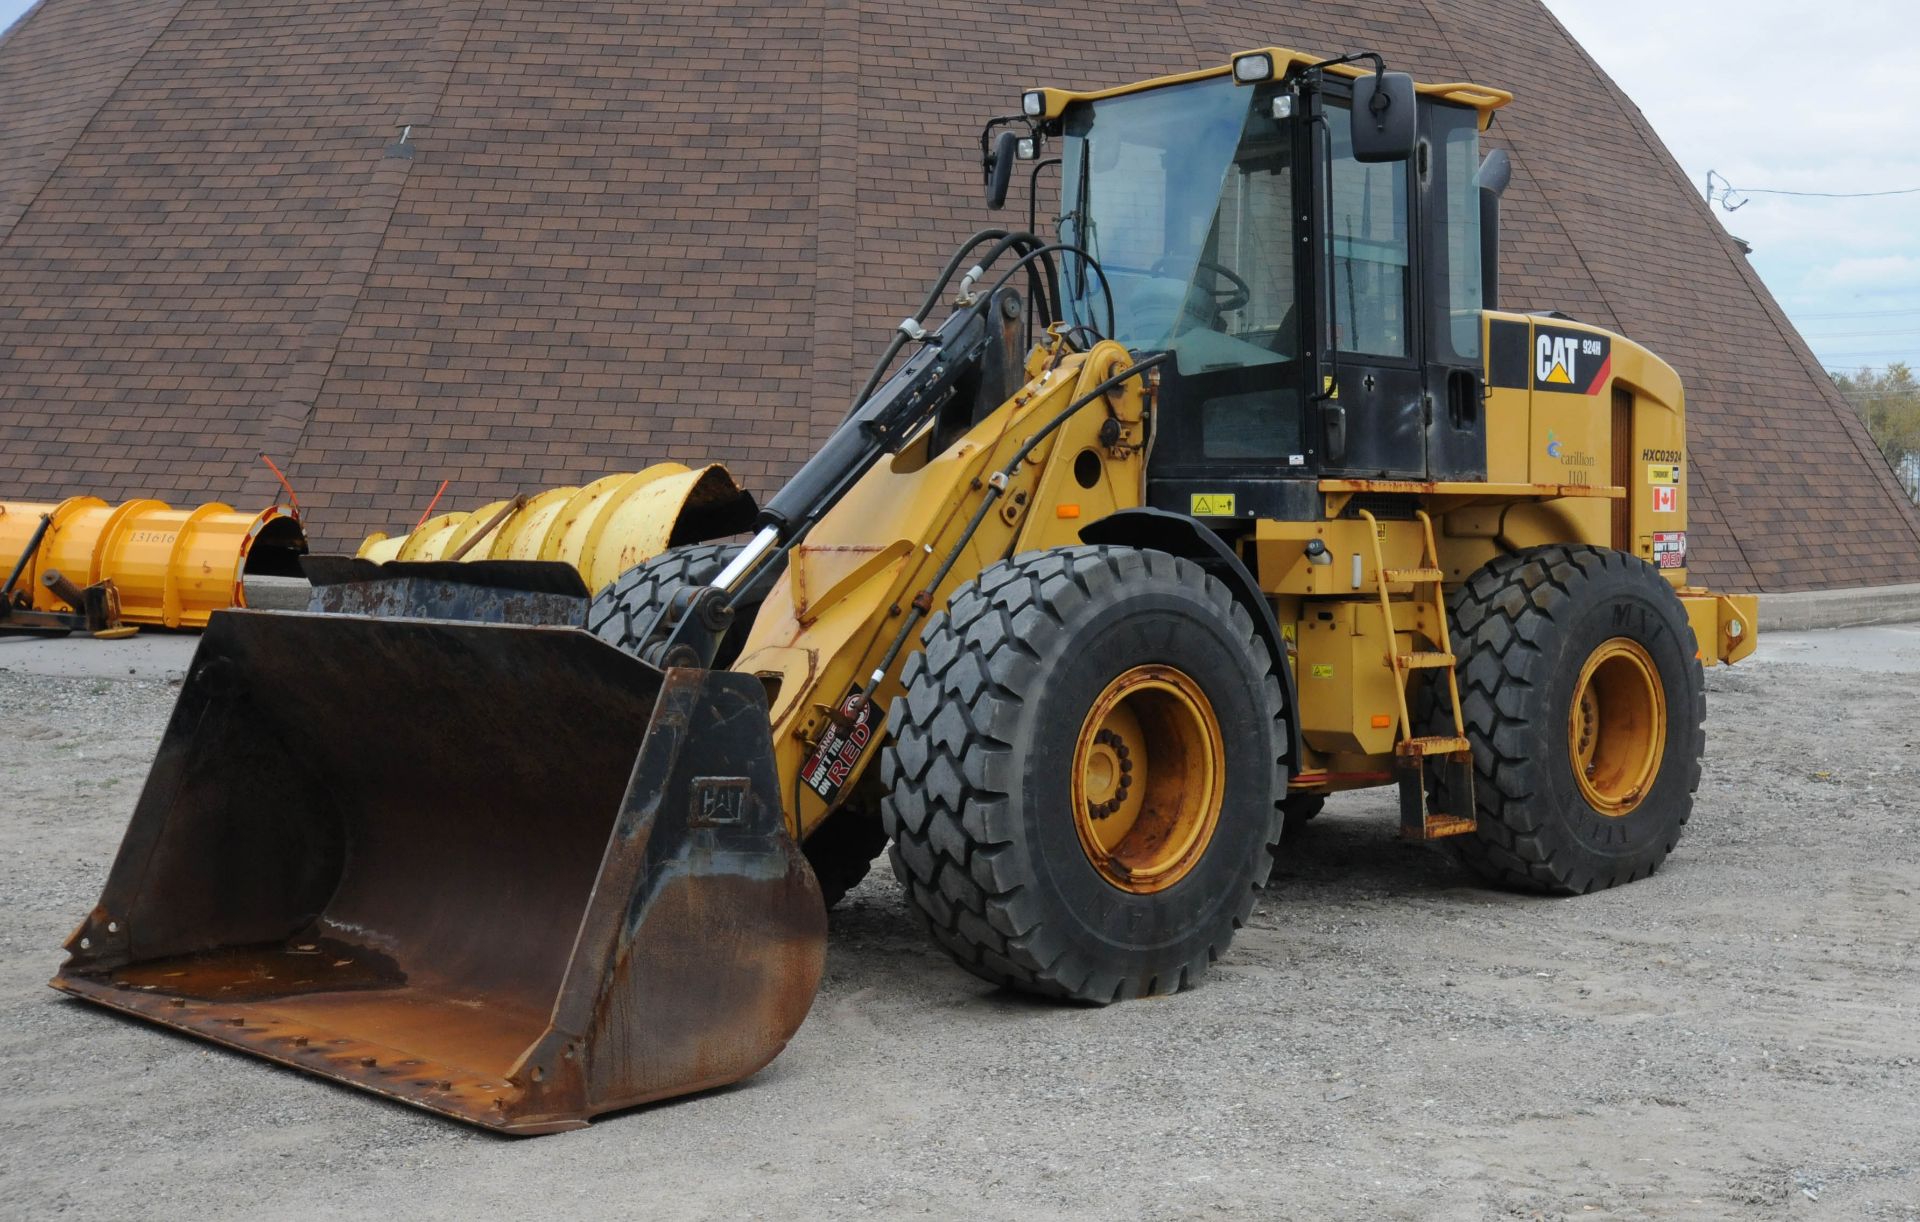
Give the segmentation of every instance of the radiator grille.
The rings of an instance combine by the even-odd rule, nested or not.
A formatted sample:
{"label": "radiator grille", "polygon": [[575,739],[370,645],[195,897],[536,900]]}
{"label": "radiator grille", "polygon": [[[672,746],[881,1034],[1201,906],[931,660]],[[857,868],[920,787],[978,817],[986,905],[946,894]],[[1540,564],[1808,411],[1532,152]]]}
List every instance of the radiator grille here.
{"label": "radiator grille", "polygon": [[1632,448],[1634,396],[1631,391],[1617,387],[1613,390],[1612,410],[1611,484],[1625,489],[1629,492],[1625,498],[1611,502],[1611,525],[1612,545],[1616,550],[1632,552],[1631,524],[1633,455]]}

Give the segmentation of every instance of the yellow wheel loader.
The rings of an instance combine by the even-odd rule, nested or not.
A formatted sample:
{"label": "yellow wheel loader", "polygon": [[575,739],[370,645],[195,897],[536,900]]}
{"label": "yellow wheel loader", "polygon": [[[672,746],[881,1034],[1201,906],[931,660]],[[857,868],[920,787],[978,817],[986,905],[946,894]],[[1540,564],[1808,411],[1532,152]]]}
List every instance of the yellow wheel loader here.
{"label": "yellow wheel loader", "polygon": [[961,966],[996,985],[1101,1004],[1195,985],[1248,917],[1282,834],[1334,790],[1396,784],[1402,835],[1443,844],[1488,882],[1562,894],[1615,886],[1656,871],[1687,821],[1703,748],[1702,666],[1738,659],[1754,647],[1754,603],[1688,585],[1684,400],[1675,372],[1638,343],[1568,318],[1497,309],[1497,218],[1508,165],[1479,141],[1507,93],[1470,84],[1417,84],[1368,53],[1327,59],[1267,47],[1205,71],[1099,92],[1035,89],[981,134],[989,205],[1002,206],[1017,167],[1059,168],[1058,231],[987,229],[957,252],[822,448],[763,506],[711,505],[664,550],[591,597],[566,566],[502,562],[371,566],[317,580],[319,613],[219,613],[205,635],[99,904],[71,938],[56,988],[205,1038],[481,1125],[524,1134],[579,1126],[594,1114],[743,1078],[776,1055],[806,1015],[824,961],[825,905],[856,882],[884,843],[911,906]]}

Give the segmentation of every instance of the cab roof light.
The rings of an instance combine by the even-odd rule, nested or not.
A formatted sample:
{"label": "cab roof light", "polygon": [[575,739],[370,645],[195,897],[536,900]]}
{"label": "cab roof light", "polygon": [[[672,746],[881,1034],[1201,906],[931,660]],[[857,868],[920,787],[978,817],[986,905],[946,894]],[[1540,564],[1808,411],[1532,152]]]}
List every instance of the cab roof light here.
{"label": "cab roof light", "polygon": [[1259,83],[1273,79],[1275,72],[1274,60],[1271,53],[1262,51],[1248,53],[1236,56],[1232,61],[1232,74],[1236,82],[1243,84]]}
{"label": "cab roof light", "polygon": [[1029,118],[1038,118],[1043,116],[1045,112],[1045,96],[1043,91],[1037,90],[1031,90],[1022,94],[1022,113]]}

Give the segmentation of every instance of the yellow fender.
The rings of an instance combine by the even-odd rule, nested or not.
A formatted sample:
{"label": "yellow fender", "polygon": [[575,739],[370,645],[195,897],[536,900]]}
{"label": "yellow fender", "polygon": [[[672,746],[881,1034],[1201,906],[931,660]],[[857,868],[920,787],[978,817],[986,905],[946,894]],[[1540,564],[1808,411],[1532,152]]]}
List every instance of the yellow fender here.
{"label": "yellow fender", "polygon": [[478,532],[487,531],[460,559],[560,560],[575,566],[590,590],[598,590],[625,570],[681,542],[735,532],[748,526],[754,504],[721,464],[694,469],[675,463],[660,463],[637,472],[609,475],[584,486],[560,487],[540,493],[496,523],[509,501],[494,501],[468,511],[437,515],[406,536],[368,535],[355,554],[377,562],[443,560],[458,552]]}

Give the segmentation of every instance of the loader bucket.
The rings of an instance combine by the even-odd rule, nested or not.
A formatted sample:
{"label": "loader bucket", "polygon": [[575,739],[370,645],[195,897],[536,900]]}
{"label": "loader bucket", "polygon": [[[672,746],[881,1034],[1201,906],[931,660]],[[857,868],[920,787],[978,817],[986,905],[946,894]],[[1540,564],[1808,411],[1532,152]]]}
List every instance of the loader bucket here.
{"label": "loader bucket", "polygon": [[701,670],[659,671],[577,629],[240,611],[215,615],[199,648],[98,905],[72,936],[54,988],[218,1043],[491,1129],[528,1134],[576,1128],[600,1112],[726,1084],[750,1075],[775,1057],[806,1016],[823,967],[826,925],[819,887],[784,824],[763,689],[752,676]]}

